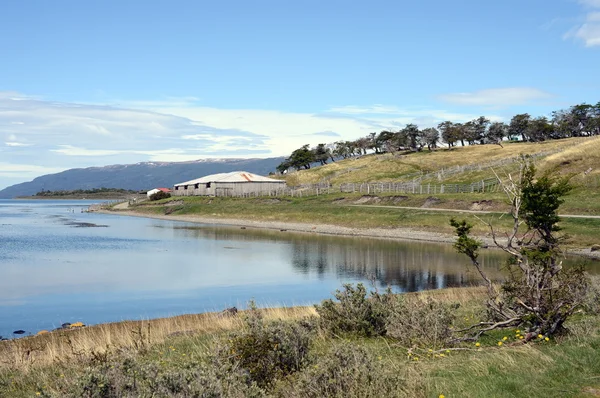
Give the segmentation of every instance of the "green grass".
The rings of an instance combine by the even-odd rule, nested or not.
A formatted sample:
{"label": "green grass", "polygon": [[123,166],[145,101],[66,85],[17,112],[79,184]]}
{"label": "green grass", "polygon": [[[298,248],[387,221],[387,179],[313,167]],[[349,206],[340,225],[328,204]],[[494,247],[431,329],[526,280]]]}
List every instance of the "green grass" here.
{"label": "green grass", "polygon": [[[401,195],[389,194],[374,196],[367,196],[357,193],[351,194],[333,193],[328,195],[276,199],[270,198],[237,198],[179,197],[157,203],[148,203],[135,206],[134,210],[143,214],[169,215],[178,215],[245,220],[297,222],[316,225],[325,224],[356,228],[381,228],[385,229],[404,228],[452,234],[453,231],[448,222],[451,217],[466,219],[474,225],[474,233],[483,236],[489,233],[489,228],[476,217],[491,222],[500,232],[509,230],[511,223],[508,216],[500,217],[501,213],[509,208],[502,193],[449,194],[436,196],[440,201],[429,207],[466,210],[476,208],[473,203],[486,200],[484,209],[499,212],[494,214],[476,215],[465,213],[429,211],[425,208],[416,210],[395,208],[393,206],[420,207],[428,200],[429,195]],[[600,243],[600,220],[582,219],[564,219],[562,224],[565,233],[572,237],[570,247],[586,247]],[[600,193],[587,193],[580,190],[567,199],[560,211],[565,214],[600,214]],[[363,207],[351,206],[358,202],[381,207]]]}
{"label": "green grass", "polygon": [[[600,316],[591,314],[573,316],[568,325],[571,334],[548,341],[538,339],[525,345],[516,337],[513,329],[495,331],[481,337],[479,349],[472,343],[462,344],[463,351],[429,353],[428,347],[414,348],[397,346],[393,340],[385,338],[328,337],[324,334],[318,334],[311,350],[313,360],[326,354],[331,346],[343,340],[366,351],[391,374],[400,376],[401,384],[398,396],[411,397],[481,397],[575,397],[595,396],[585,393],[600,389]],[[227,329],[221,331],[199,332],[186,336],[167,337],[162,341],[146,345],[141,349],[112,347],[106,355],[84,356],[69,358],[58,358],[52,363],[40,364],[32,363],[25,367],[13,365],[4,360],[0,364],[0,396],[13,398],[43,396],[48,397],[62,397],[72,386],[89,380],[84,376],[112,366],[130,366],[136,370],[156,366],[159,373],[171,377],[210,361],[218,343],[227,340]],[[456,328],[475,322],[483,311],[481,289],[466,288],[442,290],[423,293],[447,302],[461,302],[457,312]],[[289,383],[284,380],[275,386],[273,396],[284,396]],[[289,379],[290,384],[296,378],[293,374]],[[497,341],[504,341],[502,346],[497,345]]]}

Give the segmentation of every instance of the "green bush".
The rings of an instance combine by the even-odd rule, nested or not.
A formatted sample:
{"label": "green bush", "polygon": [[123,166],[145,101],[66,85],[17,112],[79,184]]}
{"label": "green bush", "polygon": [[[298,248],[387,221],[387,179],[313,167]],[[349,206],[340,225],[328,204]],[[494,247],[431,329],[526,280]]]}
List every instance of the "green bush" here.
{"label": "green bush", "polygon": [[253,306],[246,316],[245,326],[241,331],[231,334],[226,344],[219,349],[218,357],[236,368],[241,367],[249,376],[251,380],[261,387],[268,387],[276,380],[298,371],[306,364],[312,337],[312,333],[306,325],[298,322],[289,322],[281,321],[265,322],[258,311]]}
{"label": "green bush", "polygon": [[371,297],[367,297],[367,292],[363,284],[359,283],[355,287],[350,284],[343,284],[343,290],[336,290],[335,297],[338,302],[329,299],[322,301],[321,305],[315,305],[316,310],[320,317],[320,324],[323,329],[333,334],[346,333],[354,333],[361,336],[382,336],[386,334],[386,324],[396,298],[389,290],[384,294],[372,292]]}
{"label": "green bush", "polygon": [[374,397],[386,397],[405,396],[402,392],[403,382],[397,375],[393,374],[380,363],[372,358],[362,347],[348,343],[344,343],[336,346],[326,354],[318,358],[316,362],[300,373],[298,377],[287,386],[278,392],[279,396],[289,398],[351,397],[363,398]]}
{"label": "green bush", "polygon": [[398,341],[398,343],[404,346],[413,346],[442,347],[451,337],[452,333],[451,326],[455,319],[455,315],[450,306],[435,300],[430,297],[424,299],[417,297],[404,296],[395,301],[394,307],[387,320],[386,328],[388,336]]}
{"label": "green bush", "polygon": [[149,200],[151,201],[155,201],[163,199],[166,199],[171,197],[171,194],[167,192],[161,191],[160,191],[150,195]]}

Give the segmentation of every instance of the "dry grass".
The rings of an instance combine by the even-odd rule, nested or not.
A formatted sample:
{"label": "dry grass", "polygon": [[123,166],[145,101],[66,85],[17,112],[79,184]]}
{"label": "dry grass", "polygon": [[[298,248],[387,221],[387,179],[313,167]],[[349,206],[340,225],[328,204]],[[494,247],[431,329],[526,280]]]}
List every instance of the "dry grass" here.
{"label": "dry grass", "polygon": [[[75,329],[61,330],[34,336],[0,342],[0,368],[7,367],[25,370],[32,366],[43,365],[96,356],[111,352],[130,348],[140,350],[180,335],[214,335],[241,327],[243,321],[240,316],[232,316],[221,313],[203,313],[139,321],[127,321],[103,324]],[[261,309],[266,319],[297,319],[316,314],[314,307],[291,307],[289,308],[271,308]]]}
{"label": "dry grass", "polygon": [[584,139],[573,146],[565,149],[564,151],[548,156],[540,163],[540,167],[544,169],[558,166],[562,172],[575,173],[579,174],[589,169],[591,169],[587,176],[596,176],[600,175],[600,136]]}
{"label": "dry grass", "polygon": [[410,294],[418,295],[424,298],[431,297],[443,302],[464,304],[476,302],[478,303],[483,301],[487,296],[486,288],[482,286],[475,287],[449,288],[424,291]]}
{"label": "dry grass", "polygon": [[[349,182],[382,181],[380,182],[399,180],[405,175],[421,171],[428,172],[456,166],[479,164],[493,162],[523,154],[533,154],[558,150],[567,150],[574,146],[579,147],[584,144],[590,145],[589,149],[595,145],[600,145],[600,137],[592,138],[575,138],[534,143],[508,143],[502,148],[497,145],[481,145],[458,147],[451,150],[444,148],[431,152],[427,151],[402,155],[383,154],[379,155],[367,155],[362,157],[343,160],[321,167],[290,173],[286,178],[291,185],[315,183],[327,178],[334,184]],[[578,149],[573,148],[576,154]]]}
{"label": "dry grass", "polygon": [[[60,330],[44,334],[0,342],[0,368],[7,367],[26,370],[32,366],[39,366],[96,356],[125,349],[143,349],[181,335],[215,335],[240,328],[243,323],[242,316],[228,316],[221,313],[202,313],[139,321],[127,321],[103,324],[74,329]],[[465,288],[450,288],[409,294],[433,297],[441,301],[464,304],[482,301],[485,296],[485,290],[481,287],[469,287]],[[317,314],[313,306],[307,307],[269,308],[261,309],[266,319],[278,319],[289,320],[302,318]]]}

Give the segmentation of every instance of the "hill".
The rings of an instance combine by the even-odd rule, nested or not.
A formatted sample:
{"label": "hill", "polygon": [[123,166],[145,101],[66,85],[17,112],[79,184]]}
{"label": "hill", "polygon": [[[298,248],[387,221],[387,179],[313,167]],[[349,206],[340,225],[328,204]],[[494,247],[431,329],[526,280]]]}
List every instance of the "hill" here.
{"label": "hill", "polygon": [[492,166],[496,169],[509,169],[514,160],[521,154],[537,155],[541,169],[556,166],[567,172],[580,173],[587,171],[586,177],[596,178],[600,176],[600,137],[588,138],[574,138],[532,143],[515,142],[511,143],[504,143],[504,148],[494,144],[457,147],[450,150],[442,148],[432,151],[425,150],[417,153],[373,154],[349,158],[322,166],[290,173],[286,177],[289,185],[311,184],[326,181],[336,186],[343,183],[381,182],[390,182],[411,181],[416,178],[425,183],[470,183],[493,177]]}
{"label": "hill", "polygon": [[29,196],[41,191],[51,191],[89,189],[106,187],[111,188],[120,188],[134,190],[145,190],[160,186],[172,187],[174,183],[190,180],[205,175],[242,170],[257,174],[264,175],[275,170],[276,165],[282,162],[283,158],[252,159],[233,159],[201,160],[189,162],[145,162],[136,164],[70,169],[59,173],[40,176],[29,182],[20,183],[6,188],[0,191],[0,198],[12,198],[20,196]]}

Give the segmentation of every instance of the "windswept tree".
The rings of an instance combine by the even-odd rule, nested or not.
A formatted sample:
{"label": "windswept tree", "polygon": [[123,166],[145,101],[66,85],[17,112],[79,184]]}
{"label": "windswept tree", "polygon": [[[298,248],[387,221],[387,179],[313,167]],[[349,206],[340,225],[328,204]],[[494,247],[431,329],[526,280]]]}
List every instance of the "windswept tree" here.
{"label": "windswept tree", "polygon": [[420,141],[425,144],[430,151],[435,148],[437,148],[437,144],[440,138],[439,132],[435,127],[431,127],[425,129],[421,131],[421,135]]}
{"label": "windswept tree", "polygon": [[523,141],[528,141],[528,128],[531,118],[530,114],[524,113],[526,114],[519,114],[514,116],[511,120],[509,126],[508,135],[509,133],[509,139],[518,139],[520,136]]}
{"label": "windswept tree", "polygon": [[465,142],[468,138],[469,128],[470,130],[471,124],[455,123],[453,125],[454,134],[457,140],[461,142],[461,146],[465,146]]}
{"label": "windswept tree", "polygon": [[325,165],[329,159],[331,154],[329,150],[326,145],[327,144],[321,143],[323,144],[319,144],[313,149],[314,157],[315,161],[320,163],[321,165]]}
{"label": "windswept tree", "polygon": [[423,148],[420,142],[420,135],[421,137],[420,131],[417,125],[413,124],[408,124],[401,130],[400,134],[404,136],[407,142],[407,146],[414,151],[419,151]]}
{"label": "windswept tree", "polygon": [[287,172],[292,166],[289,158],[287,158],[277,166],[276,169],[280,174],[283,174]]}
{"label": "windswept tree", "polygon": [[485,144],[485,139],[487,135],[487,131],[490,124],[490,120],[483,116],[480,117],[471,121],[471,132],[469,138],[469,143],[474,144],[477,140],[481,145]]}
{"label": "windswept tree", "polygon": [[359,149],[358,150],[357,153],[359,155],[366,155],[367,151],[370,147],[370,141],[368,137],[364,137],[357,139],[355,142],[355,148]]}
{"label": "windswept tree", "polygon": [[377,146],[383,151],[393,153],[398,150],[398,146],[396,136],[394,132],[387,130],[383,130],[378,134],[376,138]]}
{"label": "windswept tree", "polygon": [[290,165],[298,170],[302,168],[306,169],[310,169],[312,163],[316,162],[315,153],[309,147],[309,143],[300,148],[293,151],[289,158],[288,158]]}
{"label": "windswept tree", "polygon": [[501,142],[505,136],[506,138],[508,134],[508,127],[505,123],[501,122],[494,122],[490,124],[486,137],[486,142],[490,143],[494,143],[502,146]]}
{"label": "windswept tree", "polygon": [[530,141],[535,142],[545,141],[546,140],[556,138],[554,134],[554,126],[550,123],[546,117],[539,117],[533,119],[529,121],[526,131]]}
{"label": "windswept tree", "polygon": [[443,141],[447,143],[449,149],[454,146],[457,140],[456,133],[453,122],[449,121],[445,121],[439,124],[438,123],[438,128],[441,133],[441,137]]}
{"label": "windswept tree", "polygon": [[353,155],[348,141],[337,141],[332,145],[334,145],[334,149],[332,151],[333,155],[339,158],[341,158],[345,159]]}

